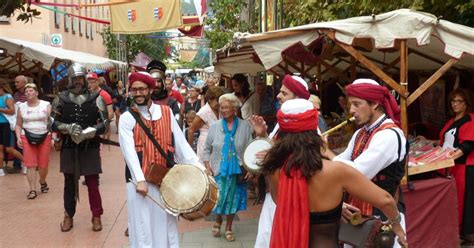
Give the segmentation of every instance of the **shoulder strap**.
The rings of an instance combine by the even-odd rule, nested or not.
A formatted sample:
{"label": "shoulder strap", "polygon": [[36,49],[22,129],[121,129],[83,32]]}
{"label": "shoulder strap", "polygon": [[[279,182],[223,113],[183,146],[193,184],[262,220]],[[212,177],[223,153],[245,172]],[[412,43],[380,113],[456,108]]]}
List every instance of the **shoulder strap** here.
{"label": "shoulder strap", "polygon": [[386,128],[393,131],[394,131],[397,137],[398,143],[398,158],[397,162],[400,161],[401,155],[401,148],[402,148],[400,135],[399,134],[395,129],[391,128]]}
{"label": "shoulder strap", "polygon": [[140,114],[135,111],[131,110],[129,111],[134,118],[140,126],[144,131],[145,133],[152,142],[161,155],[165,158],[167,165],[167,167],[171,168],[174,164],[174,161],[171,161],[157,141],[152,134],[139,115]]}

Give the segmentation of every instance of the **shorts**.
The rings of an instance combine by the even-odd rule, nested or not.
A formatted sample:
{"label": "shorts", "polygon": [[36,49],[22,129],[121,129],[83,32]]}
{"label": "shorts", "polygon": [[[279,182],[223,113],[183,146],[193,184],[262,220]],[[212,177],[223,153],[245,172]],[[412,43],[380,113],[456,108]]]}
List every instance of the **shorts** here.
{"label": "shorts", "polygon": [[49,163],[50,156],[51,150],[51,144],[52,138],[50,133],[42,143],[37,145],[33,145],[29,144],[27,139],[25,135],[21,135],[21,138],[23,146],[23,162],[26,167],[36,167],[47,168]]}
{"label": "shorts", "polygon": [[0,123],[0,145],[6,147],[13,147],[12,145],[11,138],[11,134],[12,132],[10,128],[10,124],[7,122],[5,123]]}

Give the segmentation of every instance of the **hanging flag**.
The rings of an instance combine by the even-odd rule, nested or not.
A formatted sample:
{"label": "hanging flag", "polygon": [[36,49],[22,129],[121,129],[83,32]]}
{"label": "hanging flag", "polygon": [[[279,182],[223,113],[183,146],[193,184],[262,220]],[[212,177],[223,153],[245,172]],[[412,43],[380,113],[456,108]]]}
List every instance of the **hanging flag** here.
{"label": "hanging flag", "polygon": [[207,11],[207,6],[206,0],[194,0],[194,7],[195,5],[197,15],[199,19],[200,25],[201,23],[202,25],[204,16]]}
{"label": "hanging flag", "polygon": [[180,9],[180,0],[141,0],[136,2],[110,6],[111,16],[111,29],[112,33],[133,34],[157,32],[178,27],[183,26]]}

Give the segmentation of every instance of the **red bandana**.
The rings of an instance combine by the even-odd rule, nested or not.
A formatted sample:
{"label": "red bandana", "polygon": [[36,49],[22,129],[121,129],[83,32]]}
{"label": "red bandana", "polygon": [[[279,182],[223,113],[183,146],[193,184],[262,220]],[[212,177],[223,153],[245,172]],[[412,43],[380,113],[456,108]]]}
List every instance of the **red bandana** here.
{"label": "red bandana", "polygon": [[308,90],[302,83],[295,79],[290,75],[286,75],[283,80],[282,85],[284,85],[286,87],[297,96],[300,98],[307,99],[305,100],[309,99],[310,95],[309,91]]}
{"label": "red bandana", "polygon": [[139,81],[144,83],[147,84],[150,89],[155,88],[156,82],[150,75],[144,73],[138,72],[134,72],[129,75],[129,80],[130,88],[134,82]]}
{"label": "red bandana", "polygon": [[400,127],[400,109],[393,95],[389,91],[386,87],[369,83],[358,83],[356,84],[351,84],[346,87],[346,96],[352,96],[377,103],[382,105],[385,110],[387,115]]}
{"label": "red bandana", "polygon": [[316,109],[312,109],[305,112],[296,114],[286,114],[279,110],[277,114],[277,120],[280,127],[279,130],[285,132],[293,133],[312,130],[317,130],[318,124],[318,112]]}

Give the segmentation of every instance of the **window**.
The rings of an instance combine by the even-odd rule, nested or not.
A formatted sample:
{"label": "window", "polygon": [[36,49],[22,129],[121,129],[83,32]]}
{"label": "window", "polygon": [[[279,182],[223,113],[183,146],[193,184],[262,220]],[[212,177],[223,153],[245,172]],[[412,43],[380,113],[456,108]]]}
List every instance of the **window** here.
{"label": "window", "polygon": [[[56,28],[60,28],[60,13],[56,12],[54,12],[54,20],[55,26]],[[54,3],[57,3],[57,0],[54,0]],[[56,7],[54,7],[54,9],[59,9]]]}

